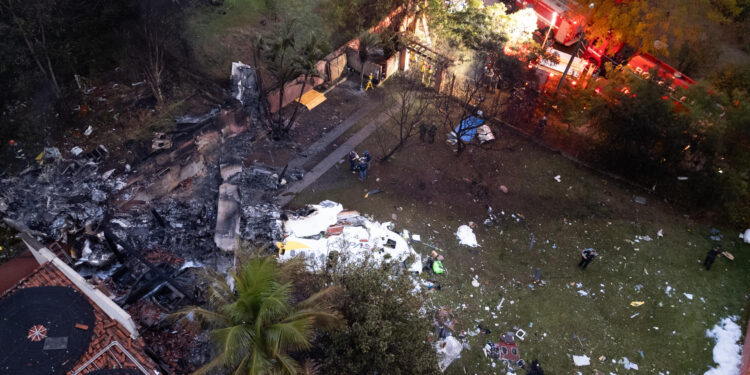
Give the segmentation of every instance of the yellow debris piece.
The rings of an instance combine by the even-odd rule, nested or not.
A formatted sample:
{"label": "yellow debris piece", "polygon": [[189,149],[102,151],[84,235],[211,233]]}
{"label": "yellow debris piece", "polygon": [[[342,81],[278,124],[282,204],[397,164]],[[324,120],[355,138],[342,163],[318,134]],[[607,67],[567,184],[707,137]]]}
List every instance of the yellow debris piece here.
{"label": "yellow debris piece", "polygon": [[310,110],[311,110],[323,102],[327,99],[322,93],[315,90],[311,90],[302,95],[302,97],[297,99],[300,103],[304,105]]}
{"label": "yellow debris piece", "polygon": [[629,304],[634,307],[638,307],[644,304],[644,302],[642,301],[633,301]]}

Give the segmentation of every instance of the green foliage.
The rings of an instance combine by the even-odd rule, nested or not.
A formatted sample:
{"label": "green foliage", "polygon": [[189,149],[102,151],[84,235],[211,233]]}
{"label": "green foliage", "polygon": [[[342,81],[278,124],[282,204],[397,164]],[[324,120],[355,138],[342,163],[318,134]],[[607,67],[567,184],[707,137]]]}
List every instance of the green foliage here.
{"label": "green foliage", "polygon": [[750,91],[750,64],[740,65],[734,64],[730,64],[723,67],[714,73],[711,78],[711,82],[714,87],[719,90],[726,93],[731,94],[736,90],[745,94],[746,96]]}
{"label": "green foliage", "polygon": [[350,269],[334,276],[334,282],[344,288],[344,298],[340,301],[342,314],[348,323],[346,327],[323,337],[318,344],[324,351],[325,357],[323,374],[381,374],[404,375],[437,374],[437,361],[435,352],[428,339],[431,329],[431,319],[420,315],[419,311],[422,305],[421,297],[412,294],[413,284],[407,275],[392,276],[387,269],[376,269],[364,267]]}
{"label": "green foliage", "polygon": [[236,374],[297,374],[302,369],[290,353],[309,350],[316,327],[331,327],[339,322],[339,315],[330,308],[330,297],[336,290],[332,288],[325,289],[297,303],[293,300],[293,283],[286,278],[302,266],[296,262],[279,265],[273,257],[255,258],[248,260],[240,266],[236,273],[230,273],[234,283],[234,291],[221,274],[208,274],[205,295],[207,307],[189,307],[176,314],[180,316],[192,314],[211,329],[211,337],[216,346],[216,357],[195,373],[204,374],[222,368],[232,371]]}
{"label": "green foliage", "polygon": [[[672,193],[683,194],[698,206],[722,212],[724,218],[734,223],[743,223],[750,219],[750,132],[746,124],[750,111],[745,92],[732,85],[726,87],[731,93],[722,92],[711,95],[703,86],[696,86],[687,91],[674,93],[665,85],[659,85],[655,79],[642,80],[628,73],[614,72],[609,77],[609,81],[601,87],[601,96],[584,91],[573,97],[562,109],[574,112],[584,106],[592,124],[598,131],[598,161],[606,167],[643,183],[656,183]],[[674,183],[677,176],[689,176],[689,188]]]}
{"label": "green foliage", "polygon": [[595,4],[587,34],[592,37],[607,37],[611,30],[614,39],[628,44],[644,51],[666,55],[682,46],[684,42],[693,43],[697,42],[714,27],[721,23],[727,22],[732,18],[727,16],[738,12],[739,8],[735,0],[697,0],[693,1],[675,0],[646,1],[596,0],[577,0],[576,12],[586,15],[589,2]]}
{"label": "green foliage", "polygon": [[[366,30],[378,23],[381,20],[391,11],[399,6],[409,4],[410,0],[382,0],[378,1],[366,0],[323,0],[320,8],[325,10],[327,14],[327,19],[332,25],[337,35],[342,35],[346,38],[351,34],[351,30]],[[337,43],[345,43],[346,39],[334,41]]]}
{"label": "green foliage", "polygon": [[504,7],[498,12],[498,6],[490,7],[485,7],[480,4],[469,4],[461,10],[450,10],[442,0],[430,0],[428,8],[433,26],[432,30],[445,40],[450,48],[467,48],[480,51],[501,49],[507,39],[507,37],[500,26],[502,18],[505,14]]}

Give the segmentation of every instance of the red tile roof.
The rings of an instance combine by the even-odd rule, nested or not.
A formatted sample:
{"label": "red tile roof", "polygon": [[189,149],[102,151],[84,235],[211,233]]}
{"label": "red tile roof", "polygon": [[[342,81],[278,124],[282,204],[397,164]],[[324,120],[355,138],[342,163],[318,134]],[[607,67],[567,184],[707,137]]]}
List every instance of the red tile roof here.
{"label": "red tile roof", "polygon": [[[89,301],[94,309],[95,321],[92,338],[88,348],[86,352],[67,374],[72,374],[83,365],[115,341],[122,345],[140,365],[152,374],[156,374],[157,365],[144,353],[144,343],[142,338],[132,339],[126,329],[116,321],[111,319],[103,310],[89,299]],[[48,263],[39,267],[33,272],[14,286],[3,293],[0,299],[8,296],[20,289],[33,287],[50,286],[62,286],[69,287],[81,292],[52,262]],[[123,351],[115,346],[110,348],[109,352],[96,358],[85,370],[79,373],[83,374],[97,369],[128,368],[137,369],[137,365],[131,361]]]}

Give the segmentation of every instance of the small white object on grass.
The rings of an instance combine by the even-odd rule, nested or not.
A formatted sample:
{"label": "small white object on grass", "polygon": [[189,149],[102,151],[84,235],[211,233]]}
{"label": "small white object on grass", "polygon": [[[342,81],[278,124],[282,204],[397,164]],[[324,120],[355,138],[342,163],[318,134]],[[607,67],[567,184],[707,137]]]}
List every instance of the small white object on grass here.
{"label": "small white object on grass", "polygon": [[554,178],[555,181],[559,183],[561,182],[561,177],[560,175],[556,175]]}
{"label": "small white object on grass", "polygon": [[573,358],[575,366],[589,366],[590,364],[590,359],[588,356],[584,355],[578,356],[574,355]]}

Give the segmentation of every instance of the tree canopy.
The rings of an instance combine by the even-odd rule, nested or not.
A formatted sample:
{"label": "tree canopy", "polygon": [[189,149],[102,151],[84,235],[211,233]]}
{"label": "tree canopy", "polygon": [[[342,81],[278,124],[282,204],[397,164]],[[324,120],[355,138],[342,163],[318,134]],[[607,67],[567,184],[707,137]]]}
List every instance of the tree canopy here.
{"label": "tree canopy", "polygon": [[249,259],[231,276],[235,286],[231,288],[222,274],[211,274],[207,279],[208,283],[205,294],[208,304],[207,308],[194,306],[181,311],[178,315],[192,314],[211,329],[211,337],[216,346],[217,356],[195,373],[204,374],[223,367],[237,374],[259,375],[268,374],[298,374],[302,368],[291,355],[295,351],[309,350],[316,327],[330,327],[339,321],[339,315],[330,308],[328,297],[334,292],[335,288],[326,288],[304,300],[295,302],[293,298],[293,284],[285,278],[301,265],[295,262],[279,264],[271,257]]}
{"label": "tree canopy", "polygon": [[392,276],[388,269],[375,269],[367,267],[360,267],[334,276],[334,282],[344,289],[344,297],[341,301],[340,309],[347,322],[347,326],[323,337],[317,345],[325,350],[324,374],[375,374],[410,375],[437,374],[437,361],[435,351],[428,339],[432,328],[431,320],[421,315],[419,311],[422,306],[422,298],[412,293],[414,286],[408,275]]}
{"label": "tree canopy", "polygon": [[712,26],[730,21],[742,12],[743,6],[736,0],[618,0],[578,0],[574,10],[585,15],[589,3],[595,4],[587,32],[592,37],[607,37],[611,35],[616,40],[626,43],[643,51],[668,55],[670,51],[675,51],[686,42],[693,43],[709,38],[708,31]]}

